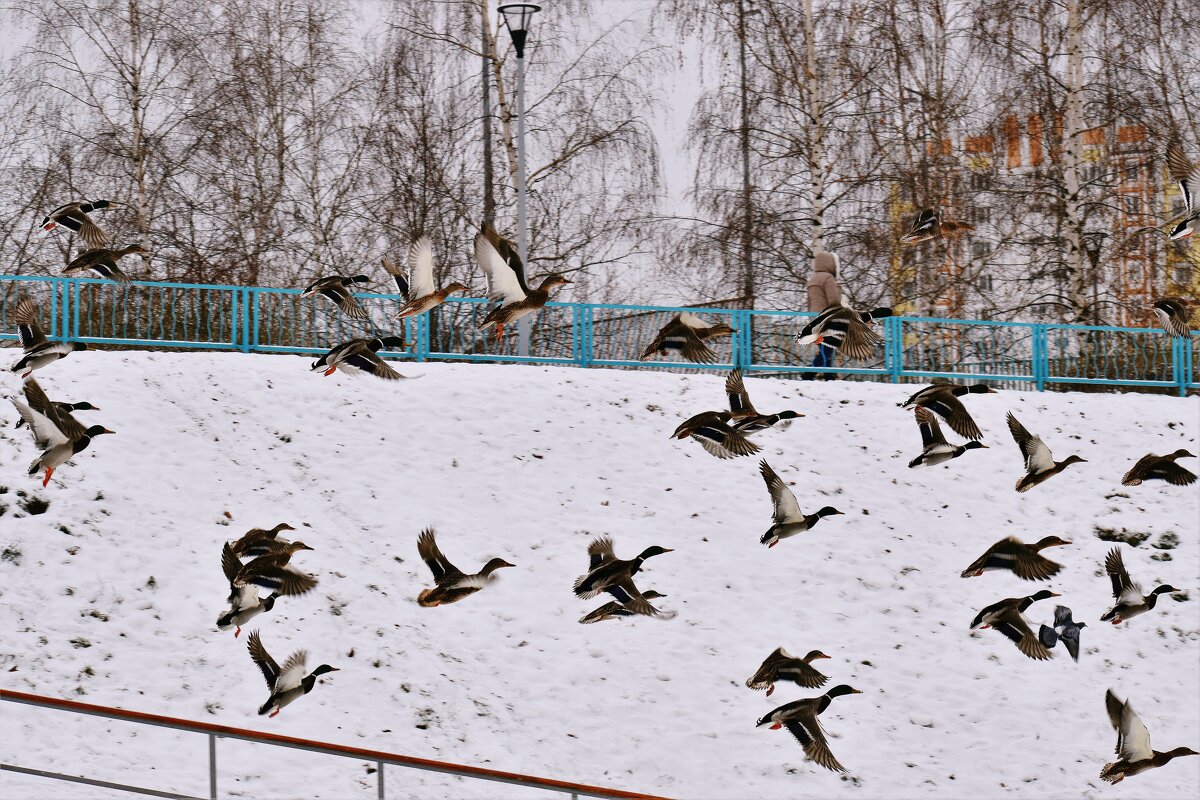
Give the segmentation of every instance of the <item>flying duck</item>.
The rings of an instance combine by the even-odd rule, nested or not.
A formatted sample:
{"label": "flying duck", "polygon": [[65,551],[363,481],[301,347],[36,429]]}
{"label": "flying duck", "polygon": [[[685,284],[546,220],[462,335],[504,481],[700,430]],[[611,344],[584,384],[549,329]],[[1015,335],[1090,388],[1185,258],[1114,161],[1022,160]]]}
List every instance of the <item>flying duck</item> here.
{"label": "flying duck", "polygon": [[258,714],[274,718],[282,709],[313,689],[319,676],[339,669],[326,664],[322,664],[305,676],[307,653],[303,650],[298,650],[291,654],[281,668],[268,653],[262,644],[258,631],[252,631],[248,638],[248,647],[251,658],[261,671],[271,692],[270,698],[259,708]]}
{"label": "flying duck", "polygon": [[1035,543],[1027,544],[1014,537],[1007,537],[995,543],[982,555],[961,573],[962,578],[981,576],[985,571],[1008,570],[1023,580],[1046,580],[1058,573],[1062,569],[1061,565],[1042,556],[1039,551],[1048,547],[1068,545],[1072,543],[1055,536],[1047,536]]}
{"label": "flying duck", "polygon": [[98,424],[85,428],[70,414],[59,410],[47,397],[36,380],[30,379],[24,382],[25,404],[13,397],[10,400],[29,427],[35,442],[42,452],[30,465],[28,474],[32,475],[44,470],[43,488],[47,485],[56,468],[66,463],[89,446],[93,438],[99,435],[115,433]]}
{"label": "flying duck", "polygon": [[901,404],[901,408],[908,410],[920,407],[926,408],[943,418],[954,432],[968,440],[978,440],[984,438],[981,430],[958,398],[970,394],[980,394],[997,393],[990,386],[981,383],[968,386],[959,386],[946,381],[935,381],[932,385],[919,390]]}
{"label": "flying duck", "polygon": [[958,457],[970,449],[986,448],[987,446],[978,441],[969,441],[961,445],[951,445],[947,442],[933,413],[927,407],[917,406],[915,413],[915,418],[921,434],[923,447],[922,452],[908,464],[910,468],[938,465]]}
{"label": "flying duck", "polygon": [[291,556],[302,550],[315,550],[302,542],[293,542],[279,550],[253,559],[240,567],[230,582],[234,588],[241,589],[250,583],[286,595],[297,595],[305,593],[316,587],[318,581],[315,577],[299,570],[290,563]]}
{"label": "flying duck", "polygon": [[280,532],[286,530],[291,531],[296,529],[289,524],[285,523],[279,523],[270,530],[254,528],[232,543],[232,551],[238,558],[256,557],[277,552],[292,544],[288,540],[277,537]]}
{"label": "flying duck", "polygon": [[914,244],[931,240],[943,235],[956,235],[963,232],[973,230],[973,226],[967,223],[947,221],[942,218],[941,209],[927,208],[920,211],[914,220],[909,232],[901,237],[901,241],[907,244]]}
{"label": "flying duck", "polygon": [[1195,230],[1195,224],[1200,218],[1200,209],[1195,196],[1195,190],[1200,184],[1200,172],[1187,157],[1180,143],[1172,142],[1168,147],[1166,161],[1171,178],[1178,183],[1185,205],[1185,211],[1183,217],[1172,229],[1169,234],[1170,240],[1179,240],[1192,235]]}
{"label": "flying duck", "polygon": [[659,332],[653,341],[648,345],[639,358],[642,362],[648,360],[656,355],[665,356],[672,351],[679,352],[685,360],[695,363],[709,364],[718,362],[717,353],[706,344],[706,340],[721,336],[726,336],[738,332],[724,322],[709,326],[702,318],[690,312],[680,312],[673,317]]}
{"label": "flying duck", "polygon": [[744,433],[737,431],[728,424],[732,415],[727,411],[709,412],[698,414],[681,423],[673,433],[671,438],[682,439],[690,437],[712,455],[722,460],[757,453],[761,448],[749,440]]}
{"label": "flying duck", "polygon": [[502,305],[490,311],[478,327],[481,331],[495,325],[495,338],[498,342],[505,326],[540,309],[549,301],[551,289],[571,282],[558,273],[552,273],[544,278],[539,288],[530,290],[525,281],[524,269],[519,258],[506,260],[486,233],[482,231],[475,236],[475,259],[487,277],[489,299],[502,301]]}
{"label": "flying duck", "polygon": [[797,338],[799,345],[815,343],[855,360],[868,360],[874,357],[876,347],[885,341],[869,324],[875,319],[892,316],[894,312],[889,308],[878,308],[868,312],[860,312],[839,304],[831,304],[805,326]]}
{"label": "flying duck", "polygon": [[[631,611],[618,601],[614,600],[604,604],[581,618],[579,622],[583,625],[617,618],[636,616],[636,612]],[[667,596],[654,590],[648,590],[642,594],[644,599],[649,600],[661,598]]]}
{"label": "flying duck", "polygon": [[466,291],[468,287],[458,282],[452,282],[442,289],[436,289],[433,276],[433,259],[432,244],[429,237],[423,235],[414,240],[410,246],[407,259],[408,267],[408,276],[407,281],[399,269],[390,259],[384,258],[383,265],[386,271],[392,275],[396,282],[399,292],[405,301],[396,318],[404,318],[424,313],[442,304],[451,293]]}
{"label": "flying duck", "polygon": [[1121,757],[1118,761],[1105,764],[1100,774],[1102,780],[1114,784],[1121,782],[1124,778],[1163,766],[1175,758],[1188,755],[1200,755],[1200,753],[1187,747],[1180,747],[1164,752],[1152,750],[1148,731],[1127,700],[1122,703],[1109,688],[1106,693],[1106,707],[1111,724],[1118,734],[1115,752]]}
{"label": "flying duck", "polygon": [[1188,303],[1180,298],[1165,297],[1155,301],[1152,307],[1155,315],[1164,329],[1169,335],[1179,337],[1190,337],[1190,309]]}
{"label": "flying duck", "polygon": [[354,375],[366,373],[382,379],[391,380],[409,379],[385,363],[376,352],[382,348],[404,348],[404,338],[393,336],[372,339],[364,338],[353,339],[336,346],[311,364],[310,372],[322,371],[325,376],[332,375],[339,367],[345,374]]}
{"label": "flying duck", "polygon": [[1185,449],[1178,449],[1173,453],[1161,456],[1150,454],[1143,456],[1123,477],[1122,484],[1126,486],[1137,486],[1148,480],[1162,480],[1177,486],[1185,486],[1194,483],[1197,478],[1196,474],[1175,463],[1177,459],[1186,457],[1195,458],[1196,456]]}
{"label": "flying duck", "polygon": [[801,744],[807,757],[824,768],[838,772],[847,771],[832,754],[817,716],[826,710],[834,697],[863,692],[843,684],[834,687],[822,696],[794,701],[779,707],[757,721],[757,727],[769,725],[772,731],[785,726]]}
{"label": "flying duck", "polygon": [[781,421],[780,429],[785,429],[791,424],[791,420],[805,416],[797,412],[788,410],[769,415],[760,414],[754,407],[744,386],[741,369],[735,369],[726,377],[725,388],[728,399],[732,420],[736,420],[733,425],[734,430],[749,435],[772,427]]}
{"label": "flying duck", "polygon": [[831,658],[819,650],[812,650],[802,658],[795,658],[781,646],[770,653],[754,675],[747,679],[746,686],[754,690],[766,689],[767,697],[774,693],[776,681],[791,681],[804,688],[820,688],[830,679],[810,665],[811,660]]}
{"label": "flying duck", "polygon": [[26,297],[19,301],[14,315],[24,355],[10,370],[15,373],[21,373],[21,378],[27,378],[36,370],[44,367],[74,352],[88,349],[87,344],[80,342],[50,342],[37,323],[38,307],[32,300]]}
{"label": "flying duck", "polygon": [[1071,455],[1061,462],[1054,461],[1051,451],[1040,438],[1029,433],[1010,411],[1007,415],[1007,423],[1014,440],[1018,445],[1025,460],[1026,474],[1015,483],[1016,492],[1025,492],[1057,474],[1073,463],[1087,463],[1077,455]]}
{"label": "flying duck", "polygon": [[102,248],[109,242],[109,236],[95,224],[88,215],[92,211],[110,207],[110,200],[97,200],[95,201],[74,202],[62,205],[50,212],[41,222],[41,229],[49,232],[60,225],[78,234],[90,248]]}
{"label": "flying duck", "polygon": [[423,589],[416,600],[421,607],[433,607],[458,601],[486,587],[496,580],[493,574],[499,568],[516,566],[500,558],[491,558],[478,573],[466,575],[451,563],[440,550],[435,541],[435,531],[431,528],[426,528],[420,534],[418,540],[418,553],[431,570],[436,584],[433,589]]}
{"label": "flying duck", "polygon": [[1007,598],[982,609],[976,616],[969,627],[973,630],[992,627],[1010,639],[1025,656],[1037,660],[1046,660],[1052,658],[1052,653],[1040,641],[1030,628],[1029,622],[1022,613],[1034,602],[1052,597],[1061,596],[1047,590],[1042,590],[1030,596]]}
{"label": "flying duck", "polygon": [[666,618],[674,617],[674,612],[661,612],[649,603],[633,582],[633,577],[641,568],[645,559],[672,551],[672,549],[655,546],[648,547],[632,560],[620,560],[615,557],[611,537],[600,537],[590,543],[587,551],[589,556],[589,571],[576,579],[573,589],[576,596],[582,599],[589,599],[603,592],[607,592],[615,597],[631,613]]}
{"label": "flying duck", "polygon": [[277,598],[285,594],[298,595],[314,589],[317,583],[315,579],[290,581],[280,586],[265,598],[260,598],[257,586],[251,582],[238,587],[235,582],[243,566],[228,542],[222,546],[222,570],[230,585],[230,591],[227,601],[230,607],[218,617],[217,624],[218,630],[227,630],[232,627],[236,627],[235,638],[240,635],[241,626],[256,616],[272,609]]}
{"label": "flying duck", "polygon": [[355,283],[370,283],[370,277],[365,275],[345,276],[333,275],[318,279],[303,290],[300,297],[307,297],[322,295],[335,303],[340,310],[348,316],[355,319],[367,319],[367,313],[350,292],[349,287]]}
{"label": "flying duck", "polygon": [[1108,554],[1105,561],[1105,568],[1111,580],[1113,596],[1116,601],[1115,606],[1101,617],[1101,621],[1111,621],[1115,625],[1153,609],[1157,603],[1159,595],[1169,592],[1176,592],[1180,590],[1168,584],[1160,585],[1148,594],[1144,595],[1141,586],[1131,579],[1123,563],[1123,557],[1119,547],[1114,547]]}
{"label": "flying duck", "polygon": [[124,284],[129,284],[132,280],[118,267],[118,261],[125,256],[133,254],[149,254],[149,250],[137,244],[118,249],[92,248],[81,253],[64,268],[63,275],[76,276],[89,272],[99,278],[112,280]]}
{"label": "flying duck", "polygon": [[773,548],[779,541],[810,529],[823,517],[844,514],[834,508],[827,505],[814,514],[803,514],[793,493],[764,459],[763,459],[760,463],[760,472],[770,493],[774,506],[772,526],[760,538],[760,543]]}
{"label": "flying duck", "polygon": [[[87,401],[70,403],[55,401],[51,401],[51,404],[60,415],[65,414],[70,414],[75,411],[96,411],[101,410]],[[23,416],[15,423],[14,428],[19,428],[27,424]]]}
{"label": "flying duck", "polygon": [[1073,621],[1071,609],[1060,605],[1055,607],[1054,620],[1053,626],[1041,625],[1039,631],[1039,641],[1048,648],[1053,648],[1059,640],[1063,642],[1073,660],[1078,663],[1080,643],[1080,629],[1086,627],[1086,623]]}

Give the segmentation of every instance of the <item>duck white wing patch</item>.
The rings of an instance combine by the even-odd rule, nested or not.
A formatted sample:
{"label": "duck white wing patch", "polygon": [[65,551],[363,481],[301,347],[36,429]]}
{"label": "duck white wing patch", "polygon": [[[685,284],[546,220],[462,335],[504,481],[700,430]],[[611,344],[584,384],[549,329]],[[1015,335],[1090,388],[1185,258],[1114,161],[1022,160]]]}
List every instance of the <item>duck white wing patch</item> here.
{"label": "duck white wing patch", "polygon": [[487,277],[489,297],[494,300],[501,300],[506,305],[524,300],[526,296],[516,274],[482,233],[477,233],[475,240],[475,259]]}
{"label": "duck white wing patch", "polygon": [[492,575],[486,576],[476,575],[467,576],[446,588],[456,589],[471,588],[480,589],[484,588],[497,579],[497,576]]}
{"label": "duck white wing patch", "polygon": [[305,650],[298,650],[289,657],[282,667],[276,679],[273,691],[277,693],[298,687],[305,675],[307,654]]}
{"label": "duck white wing patch", "polygon": [[690,328],[696,329],[708,327],[707,323],[702,319],[696,315],[685,311],[679,314],[679,321]]}
{"label": "duck white wing patch", "polygon": [[44,450],[68,444],[68,439],[48,417],[13,398],[9,398],[32,432],[34,440],[38,447]]}
{"label": "duck white wing patch", "polygon": [[1153,752],[1148,731],[1129,703],[1125,702],[1122,711],[1118,750],[1121,756],[1129,761],[1135,762],[1153,758]]}
{"label": "duck white wing patch", "polygon": [[1026,469],[1037,474],[1053,469],[1055,464],[1051,451],[1039,437],[1035,435],[1031,437],[1024,447],[1026,458]]}
{"label": "duck white wing patch", "polygon": [[436,290],[433,279],[433,254],[431,241],[428,236],[422,236],[411,244],[408,256],[410,296],[414,299],[424,297],[433,294]]}

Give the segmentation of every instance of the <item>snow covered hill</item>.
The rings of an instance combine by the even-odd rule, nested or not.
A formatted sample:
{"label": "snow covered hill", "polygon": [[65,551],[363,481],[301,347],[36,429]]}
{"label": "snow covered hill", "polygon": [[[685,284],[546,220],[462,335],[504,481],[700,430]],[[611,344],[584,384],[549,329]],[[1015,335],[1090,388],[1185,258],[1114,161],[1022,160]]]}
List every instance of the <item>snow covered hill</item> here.
{"label": "snow covered hill", "polygon": [[[1097,778],[1116,741],[1103,708],[1106,688],[1131,699],[1159,749],[1200,745],[1200,495],[1194,487],[1120,486],[1123,471],[1146,452],[1200,451],[1200,400],[1138,395],[1004,393],[966,398],[990,446],[932,470],[907,469],[921,442],[911,414],[896,407],[913,387],[747,379],[759,410],[804,412],[789,430],[758,434],[764,455],[809,512],[831,504],[845,513],[769,550],[757,542],[772,520],[756,457],[722,461],[668,435],[683,418],[723,403],[722,377],[521,366],[405,364],[406,383],[311,374],[300,357],[235,354],[90,352],[78,354],[37,374],[52,400],[88,400],[103,410],[77,415],[115,429],[42,486],[24,472],[36,453],[9,402],[0,410],[0,684],[7,688],[513,771],[682,797],[1194,798],[1200,790],[1200,758],[1185,758],[1111,788]],[[8,762],[197,794],[206,793],[205,738],[2,704],[0,758]],[[297,648],[340,669],[274,720],[255,716],[268,692],[241,639],[214,629],[227,589],[218,561],[223,540],[285,521],[315,550],[295,557],[322,582],[250,623],[278,661]],[[1046,622],[1060,600],[1086,622],[1081,660],[1030,661],[996,631],[968,631],[974,613],[991,602],[1044,588],[1002,572],[965,580],[958,573],[1006,534],[1032,541],[1052,533],[1074,542],[1047,552],[1066,567],[1048,586],[1064,597],[1035,604],[1028,616]],[[765,656],[780,644],[794,653],[823,649],[822,672],[865,693],[836,699],[822,718],[847,777],[813,766],[787,732],[754,728],[757,719],[778,704],[820,693],[781,683],[770,699],[743,686]],[[374,797],[367,764],[227,741],[219,745],[222,792],[244,797]],[[629,558],[651,544],[675,549],[648,562],[637,584],[663,592],[676,617],[578,625],[577,618],[604,601],[578,601],[570,591],[591,538],[612,534],[618,557]],[[414,598],[432,579],[416,552],[416,535],[429,524],[450,560],[472,572],[494,555],[514,563],[491,588],[456,605],[420,609]],[[1169,581],[1187,594],[1117,628],[1097,621],[1112,599],[1101,563],[1114,535],[1140,542],[1123,548],[1129,572],[1147,588]],[[1003,423],[1010,409],[1061,458],[1075,452],[1088,459],[1024,495],[1013,491],[1022,461]],[[532,796],[509,788],[389,769],[389,786],[419,797]],[[96,791],[2,773],[0,796],[97,797]]]}

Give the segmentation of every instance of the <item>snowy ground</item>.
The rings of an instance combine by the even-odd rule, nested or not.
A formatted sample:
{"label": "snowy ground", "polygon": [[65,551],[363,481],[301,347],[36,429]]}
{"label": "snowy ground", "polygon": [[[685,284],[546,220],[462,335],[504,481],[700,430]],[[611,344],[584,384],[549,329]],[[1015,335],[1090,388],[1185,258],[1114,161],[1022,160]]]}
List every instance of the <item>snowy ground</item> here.
{"label": "snowy ground", "polygon": [[[911,414],[896,408],[911,386],[747,380],[760,411],[793,408],[807,414],[788,430],[759,434],[765,456],[810,512],[827,503],[847,512],[769,550],[757,544],[772,512],[755,457],[723,462],[668,436],[680,419],[723,402],[721,377],[494,365],[400,365],[421,380],[398,383],[311,374],[300,357],[235,354],[88,352],[38,373],[51,399],[88,400],[104,410],[78,415],[114,429],[42,487],[24,471],[36,452],[7,401],[0,412],[0,626],[0,684],[6,688],[469,764],[682,797],[1194,798],[1200,790],[1200,758],[1186,758],[1111,788],[1097,778],[1116,741],[1103,708],[1106,688],[1131,698],[1158,749],[1200,745],[1200,492],[1162,485],[1121,488],[1121,474],[1145,452],[1200,451],[1200,399],[1016,392],[966,398],[992,446],[930,471],[906,469],[920,442]],[[0,760],[207,796],[205,738],[5,704],[0,709]],[[282,601],[252,624],[279,661],[296,647],[341,669],[274,720],[255,716],[268,693],[240,638],[214,630],[227,588],[218,565],[221,542],[284,520],[316,551],[296,557],[322,580],[314,594]],[[1085,621],[1082,661],[1031,662],[995,631],[968,632],[974,612],[990,602],[1043,588],[999,572],[964,581],[958,573],[994,541],[1010,533],[1028,541],[1055,533],[1075,543],[1047,553],[1067,566],[1049,586]],[[742,685],[770,650],[780,645],[797,654],[818,647],[833,657],[817,666],[865,693],[837,699],[823,717],[834,753],[852,772],[843,777],[809,764],[788,732],[754,729],[756,719],[778,704],[819,693],[781,683],[771,699]],[[363,763],[223,741],[219,748],[222,793],[240,797],[374,797],[374,778]],[[601,602],[575,600],[570,584],[586,567],[585,545],[598,534],[612,534],[620,558],[657,543],[676,551],[650,560],[637,583],[663,592],[677,619],[577,625],[577,618]],[[1181,586],[1189,596],[1116,628],[1097,622],[1110,601],[1099,531],[1147,534],[1124,558],[1135,580]],[[494,555],[513,562],[494,587],[457,605],[420,609],[414,599],[431,581],[414,541],[431,524],[449,558],[472,572]],[[1003,422],[1009,408],[1061,458],[1076,451],[1088,460],[1025,495],[1012,491],[1022,464]],[[389,770],[389,788],[418,797],[530,796],[506,787]],[[97,797],[96,791],[0,773],[0,797]],[[1029,610],[1036,623],[1050,619],[1053,599]]]}

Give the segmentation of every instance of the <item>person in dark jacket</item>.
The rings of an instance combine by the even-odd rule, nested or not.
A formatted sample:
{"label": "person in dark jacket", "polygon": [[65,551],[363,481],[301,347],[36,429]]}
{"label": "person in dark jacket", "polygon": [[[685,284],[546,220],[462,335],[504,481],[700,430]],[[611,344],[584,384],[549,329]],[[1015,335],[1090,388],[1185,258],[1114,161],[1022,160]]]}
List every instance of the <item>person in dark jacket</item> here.
{"label": "person in dark jacket", "polygon": [[[837,254],[821,251],[814,256],[813,271],[807,284],[808,312],[820,313],[830,306],[841,302],[841,290],[836,280],[839,261]],[[817,354],[811,366],[818,368],[833,367],[836,350],[821,344],[817,344]],[[815,379],[817,373],[805,373],[803,379]],[[834,373],[824,373],[823,378],[830,379],[836,377]]]}

